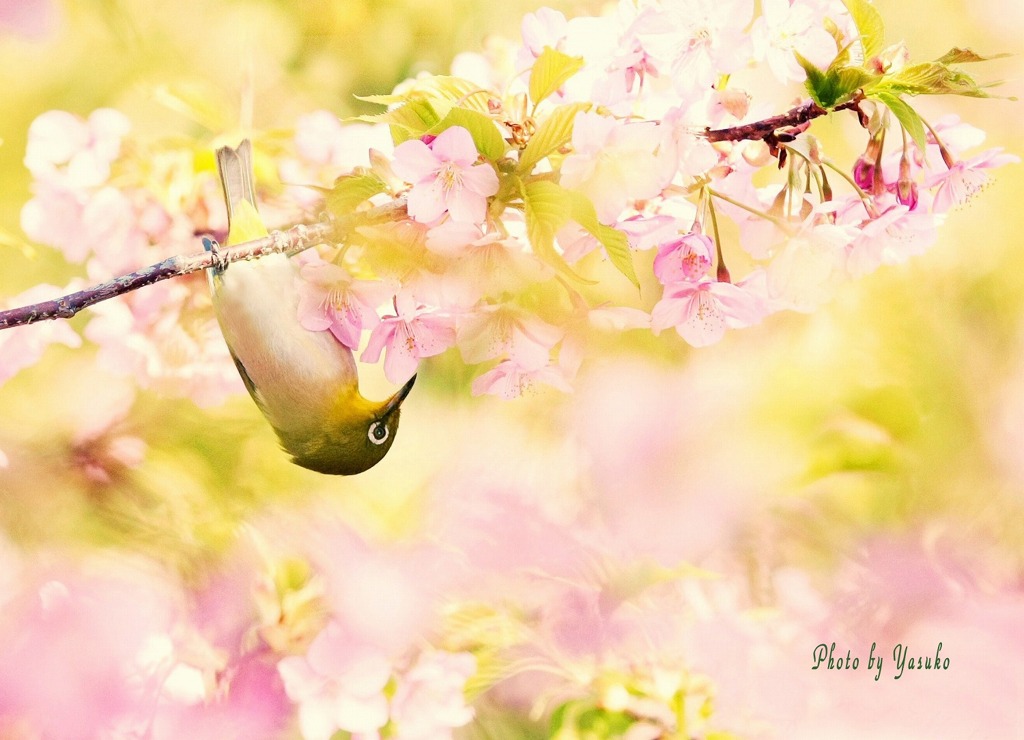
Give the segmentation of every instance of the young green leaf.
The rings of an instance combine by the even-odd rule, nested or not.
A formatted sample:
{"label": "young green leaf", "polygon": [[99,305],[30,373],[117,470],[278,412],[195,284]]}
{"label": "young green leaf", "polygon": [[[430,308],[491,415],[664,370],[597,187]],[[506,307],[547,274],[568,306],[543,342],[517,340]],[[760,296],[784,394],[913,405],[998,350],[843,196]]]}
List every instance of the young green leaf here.
{"label": "young green leaf", "polygon": [[639,289],[639,284],[632,261],[632,255],[626,234],[619,230],[601,223],[598,219],[595,208],[591,200],[581,193],[574,191],[566,191],[572,219],[601,243],[614,266]]}
{"label": "young green leaf", "polygon": [[924,152],[926,147],[926,134],[924,125],[922,120],[915,110],[900,98],[890,92],[880,91],[870,96],[885,105],[893,114],[911,137],[920,152]]}
{"label": "young green leaf", "polygon": [[1009,54],[1003,53],[987,56],[983,56],[976,53],[969,49],[963,49],[955,47],[934,61],[937,63],[946,65],[955,64],[981,62],[1010,56]]}
{"label": "young green leaf", "polygon": [[883,90],[897,94],[949,94],[973,97],[988,97],[988,95],[970,75],[937,62],[927,62],[909,66],[897,73],[884,78],[880,86]]}
{"label": "young green leaf", "polygon": [[573,57],[546,46],[535,62],[531,71],[529,82],[529,96],[535,105],[554,93],[570,78],[584,66],[584,59],[580,57]]}
{"label": "young green leaf", "polygon": [[490,160],[495,161],[499,159],[505,154],[506,144],[493,119],[488,116],[473,110],[457,107],[450,110],[447,116],[427,133],[436,135],[453,126],[461,126],[469,132],[478,151]]}
{"label": "young green leaf", "polygon": [[571,140],[574,122],[577,113],[589,110],[591,106],[589,103],[574,103],[558,107],[541,123],[525,148],[520,154],[520,161],[519,170],[523,173],[528,173],[544,158],[564,145]]}
{"label": "young green leaf", "polygon": [[545,180],[536,180],[525,185],[524,192],[525,216],[528,238],[535,254],[543,261],[565,277],[577,283],[594,284],[586,279],[574,272],[555,247],[555,234],[569,219],[569,195],[567,191],[555,183]]}
{"label": "young green leaf", "polygon": [[351,213],[359,205],[373,196],[385,191],[387,186],[381,178],[372,172],[367,172],[360,174],[347,175],[337,178],[326,199],[326,204],[329,212],[335,215],[343,215]]}
{"label": "young green leaf", "polygon": [[843,0],[858,30],[864,49],[864,59],[867,60],[878,55],[884,48],[884,23],[877,9],[866,0]]}
{"label": "young green leaf", "polygon": [[393,138],[396,144],[411,138],[422,136],[438,124],[449,111],[445,109],[441,112],[430,101],[422,99],[413,99],[392,109],[379,114],[357,116],[355,120],[374,123],[386,123],[391,125]]}
{"label": "young green leaf", "polygon": [[874,85],[879,77],[860,67],[845,67],[837,68],[831,67],[827,70],[820,70],[815,65],[795,51],[795,56],[807,74],[805,86],[813,100],[823,108],[830,109],[851,99],[857,91]]}
{"label": "young green leaf", "polygon": [[416,99],[442,101],[484,113],[488,113],[488,101],[492,94],[480,88],[477,84],[461,78],[449,76],[431,76],[417,80],[401,94],[354,96],[359,100],[387,106],[403,103]]}
{"label": "young green leaf", "polygon": [[807,59],[797,52],[794,52],[794,56],[806,73],[805,87],[813,101],[819,105],[825,107],[821,101],[821,92],[826,88],[826,75],[824,71],[820,69]]}

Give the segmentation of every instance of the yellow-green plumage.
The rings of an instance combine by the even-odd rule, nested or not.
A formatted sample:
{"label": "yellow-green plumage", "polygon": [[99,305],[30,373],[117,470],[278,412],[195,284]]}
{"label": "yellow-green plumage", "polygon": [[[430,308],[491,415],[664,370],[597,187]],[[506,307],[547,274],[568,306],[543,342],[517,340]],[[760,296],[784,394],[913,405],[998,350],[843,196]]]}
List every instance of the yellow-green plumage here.
{"label": "yellow-green plumage", "polygon": [[[401,405],[412,386],[414,379],[388,400],[375,404],[359,394],[357,368],[351,351],[338,342],[330,332],[309,332],[298,323],[297,268],[287,256],[277,254],[249,262],[235,262],[225,269],[211,272],[214,306],[225,339],[246,386],[296,464],[323,473],[348,475],[364,471],[382,459],[393,443],[398,426]],[[268,234],[257,212],[250,141],[246,140],[236,149],[222,147],[216,154],[229,217],[228,245],[256,239]]]}

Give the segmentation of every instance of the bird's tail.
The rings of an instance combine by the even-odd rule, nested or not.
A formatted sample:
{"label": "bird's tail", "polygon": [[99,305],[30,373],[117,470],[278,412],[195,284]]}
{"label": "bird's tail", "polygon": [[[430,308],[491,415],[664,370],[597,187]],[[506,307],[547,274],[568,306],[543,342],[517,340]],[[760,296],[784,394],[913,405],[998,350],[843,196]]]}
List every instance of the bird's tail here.
{"label": "bird's tail", "polygon": [[[244,139],[237,148],[225,147],[219,148],[216,153],[216,160],[224,195],[228,219],[228,233],[226,244],[231,245],[265,237],[268,233],[258,214],[255,191],[252,146],[250,140]],[[226,267],[214,267],[209,270],[210,286],[215,289],[219,286],[219,280]],[[215,249],[217,245],[205,239],[204,245],[208,250]]]}
{"label": "bird's tail", "polygon": [[[252,148],[250,140],[245,138],[237,148],[225,147],[219,148],[216,152],[217,165],[224,194],[227,209],[229,232],[228,242],[237,241],[243,235],[239,233],[239,226],[248,226],[247,222],[256,210],[256,197],[254,183]],[[243,206],[243,202],[249,205]]]}

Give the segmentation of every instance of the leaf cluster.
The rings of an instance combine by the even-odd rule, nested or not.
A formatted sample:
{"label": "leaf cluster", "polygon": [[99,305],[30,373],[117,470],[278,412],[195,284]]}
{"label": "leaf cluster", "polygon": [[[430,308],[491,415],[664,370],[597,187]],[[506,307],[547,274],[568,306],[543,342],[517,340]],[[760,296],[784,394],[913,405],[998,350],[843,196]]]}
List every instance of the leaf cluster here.
{"label": "leaf cluster", "polygon": [[832,31],[840,51],[826,69],[821,69],[796,52],[796,58],[807,74],[806,89],[815,103],[828,110],[853,102],[859,97],[876,101],[889,109],[920,149],[924,149],[926,142],[924,123],[913,107],[904,100],[904,96],[929,95],[958,95],[972,97],[990,97],[985,88],[993,85],[981,85],[955,65],[991,60],[1006,55],[982,56],[968,49],[954,48],[932,61],[901,66],[892,64],[892,57],[899,53],[900,47],[884,47],[884,23],[877,9],[867,0],[843,0],[858,30],[858,38],[848,42],[834,25]]}

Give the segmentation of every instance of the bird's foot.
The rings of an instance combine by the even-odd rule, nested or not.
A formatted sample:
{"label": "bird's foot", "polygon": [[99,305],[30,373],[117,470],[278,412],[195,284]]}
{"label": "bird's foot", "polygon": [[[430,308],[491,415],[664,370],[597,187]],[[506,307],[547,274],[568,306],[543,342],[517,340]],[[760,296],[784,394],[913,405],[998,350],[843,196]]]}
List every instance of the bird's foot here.
{"label": "bird's foot", "polygon": [[205,250],[211,253],[211,268],[217,273],[222,273],[227,269],[229,262],[220,250],[220,246],[217,240],[207,237],[203,237],[202,242]]}

